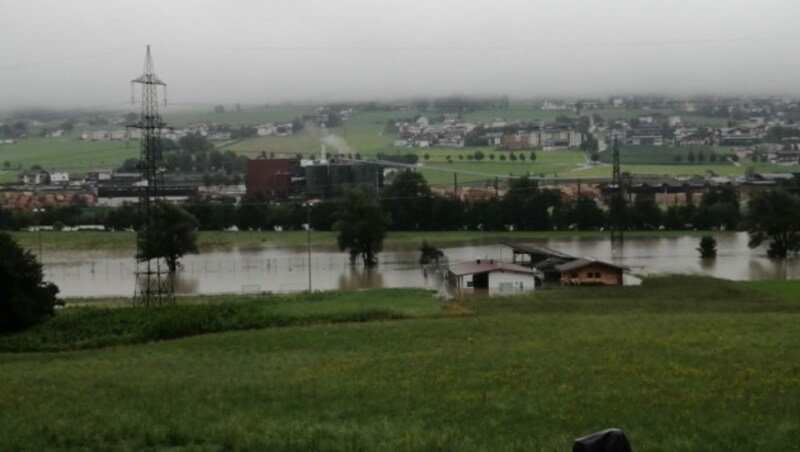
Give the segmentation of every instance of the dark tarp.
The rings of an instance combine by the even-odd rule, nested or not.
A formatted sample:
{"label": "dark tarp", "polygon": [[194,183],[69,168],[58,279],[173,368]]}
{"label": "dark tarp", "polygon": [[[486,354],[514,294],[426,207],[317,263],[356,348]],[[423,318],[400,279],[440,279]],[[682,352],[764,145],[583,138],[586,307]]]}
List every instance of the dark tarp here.
{"label": "dark tarp", "polygon": [[576,439],[573,445],[573,452],[632,452],[631,446],[627,438],[621,430],[612,428],[603,431],[597,432],[581,438]]}

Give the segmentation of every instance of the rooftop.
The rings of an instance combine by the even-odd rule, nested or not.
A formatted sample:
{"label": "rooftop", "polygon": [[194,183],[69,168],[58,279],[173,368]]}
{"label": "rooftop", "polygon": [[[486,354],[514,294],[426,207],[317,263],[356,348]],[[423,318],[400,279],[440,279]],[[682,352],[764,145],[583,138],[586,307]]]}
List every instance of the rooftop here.
{"label": "rooftop", "polygon": [[541,274],[538,270],[532,269],[522,266],[514,264],[499,262],[489,259],[478,259],[474,261],[467,262],[451,265],[448,270],[456,276],[461,276],[473,274],[489,273],[495,271],[528,274],[537,276]]}
{"label": "rooftop", "polygon": [[626,267],[602,261],[586,258],[580,258],[573,261],[555,266],[555,269],[562,272],[576,270],[585,267],[589,265],[596,264],[604,266],[621,270],[626,270]]}

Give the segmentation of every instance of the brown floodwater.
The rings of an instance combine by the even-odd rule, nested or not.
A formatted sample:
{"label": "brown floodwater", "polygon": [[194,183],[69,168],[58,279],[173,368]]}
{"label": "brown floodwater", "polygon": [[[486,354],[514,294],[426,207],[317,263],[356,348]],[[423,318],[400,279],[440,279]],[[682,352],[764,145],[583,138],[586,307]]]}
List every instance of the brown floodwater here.
{"label": "brown floodwater", "polygon": [[[751,249],[747,246],[748,238],[745,233],[725,233],[716,235],[718,258],[711,260],[700,259],[697,249],[699,237],[649,238],[630,238],[621,246],[612,247],[609,240],[580,238],[540,240],[529,240],[525,242],[555,249],[572,255],[591,257],[628,266],[632,274],[640,276],[675,273],[700,274],[735,280],[800,278],[800,259],[774,261],[766,258],[766,247]],[[304,291],[309,289],[309,269],[307,249],[303,247],[264,245],[260,246],[218,248],[183,257],[183,267],[176,284],[178,294],[201,294]],[[437,288],[438,282],[417,264],[419,254],[415,246],[389,248],[381,254],[379,267],[368,271],[359,266],[351,267],[346,254],[329,247],[312,247],[310,268],[312,290],[352,289],[385,287],[400,288]],[[129,296],[133,294],[135,262],[132,252],[92,251],[44,252],[43,261],[46,279],[57,284],[63,297],[93,296]],[[481,258],[511,261],[512,252],[507,246],[492,243],[466,242],[441,248],[451,264]]]}

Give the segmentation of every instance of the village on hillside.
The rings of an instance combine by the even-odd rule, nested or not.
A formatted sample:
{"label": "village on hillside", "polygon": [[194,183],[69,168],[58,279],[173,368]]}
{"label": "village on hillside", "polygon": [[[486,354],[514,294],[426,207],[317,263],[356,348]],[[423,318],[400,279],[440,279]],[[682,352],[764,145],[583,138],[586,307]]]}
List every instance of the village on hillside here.
{"label": "village on hillside", "polygon": [[[660,204],[693,202],[709,186],[734,185],[746,195],[755,188],[794,182],[800,157],[800,102],[794,99],[773,98],[755,99],[703,97],[682,100],[659,97],[630,96],[596,100],[538,100],[535,108],[549,120],[506,119],[501,115],[509,107],[507,98],[472,101],[455,97],[430,101],[355,104],[332,104],[318,107],[311,113],[281,122],[246,124],[195,122],[185,126],[161,129],[166,174],[196,175],[167,182],[170,199],[180,200],[192,195],[237,197],[256,192],[278,200],[299,196],[324,198],[340,192],[343,185],[364,184],[379,188],[399,168],[430,168],[457,161],[532,164],[538,152],[583,151],[583,167],[608,165],[614,143],[626,150],[645,150],[660,165],[740,165],[752,162],[770,165],[770,172],[749,170],[740,175],[714,174],[712,169],[701,175],[629,173],[629,190],[632,195],[655,196]],[[73,203],[115,206],[134,198],[132,189],[142,182],[138,179],[135,157],[115,166],[105,165],[74,172],[45,160],[26,167],[2,156],[32,137],[62,142],[68,135],[73,142],[118,144],[137,151],[141,131],[127,126],[136,122],[136,114],[96,113],[83,117],[45,122],[22,117],[7,118],[0,127],[0,171],[17,174],[16,182],[6,182],[0,190],[0,206],[21,209]],[[305,153],[265,152],[248,158],[226,149],[226,144],[261,137],[290,140],[308,124],[322,130],[345,130],[352,118],[376,111],[393,113],[379,132],[390,140],[391,148],[324,149],[324,140],[320,140],[320,149]],[[538,174],[542,186],[556,187],[567,195],[592,194],[601,204],[611,178],[583,175],[587,172],[574,171],[554,177]],[[458,182],[458,169],[453,170],[456,182],[432,186],[440,193],[475,199],[502,195],[507,187],[505,174],[490,174],[478,181]],[[449,151],[441,162],[428,161],[429,153]],[[622,164],[641,163],[647,160],[623,154]],[[485,110],[485,121],[467,119]]]}

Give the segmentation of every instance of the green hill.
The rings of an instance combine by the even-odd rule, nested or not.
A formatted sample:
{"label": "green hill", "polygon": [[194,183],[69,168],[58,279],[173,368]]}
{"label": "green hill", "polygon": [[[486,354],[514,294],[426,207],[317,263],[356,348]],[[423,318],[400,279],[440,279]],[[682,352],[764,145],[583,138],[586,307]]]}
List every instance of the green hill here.
{"label": "green hill", "polygon": [[402,306],[404,299],[414,300],[411,318],[349,323],[315,322],[305,325],[203,335],[177,340],[58,353],[0,354],[0,445],[7,450],[77,449],[304,450],[569,450],[572,438],[608,427],[624,428],[635,450],[793,450],[800,430],[800,305],[783,284],[746,284],[696,277],[665,277],[648,280],[640,287],[542,290],[533,295],[445,304],[428,297],[432,309],[423,308],[425,292],[385,292],[315,295],[316,299],[264,300],[267,311],[271,303],[280,303],[286,316],[327,315],[348,299],[357,296],[362,309],[369,309],[371,297],[377,306]]}

